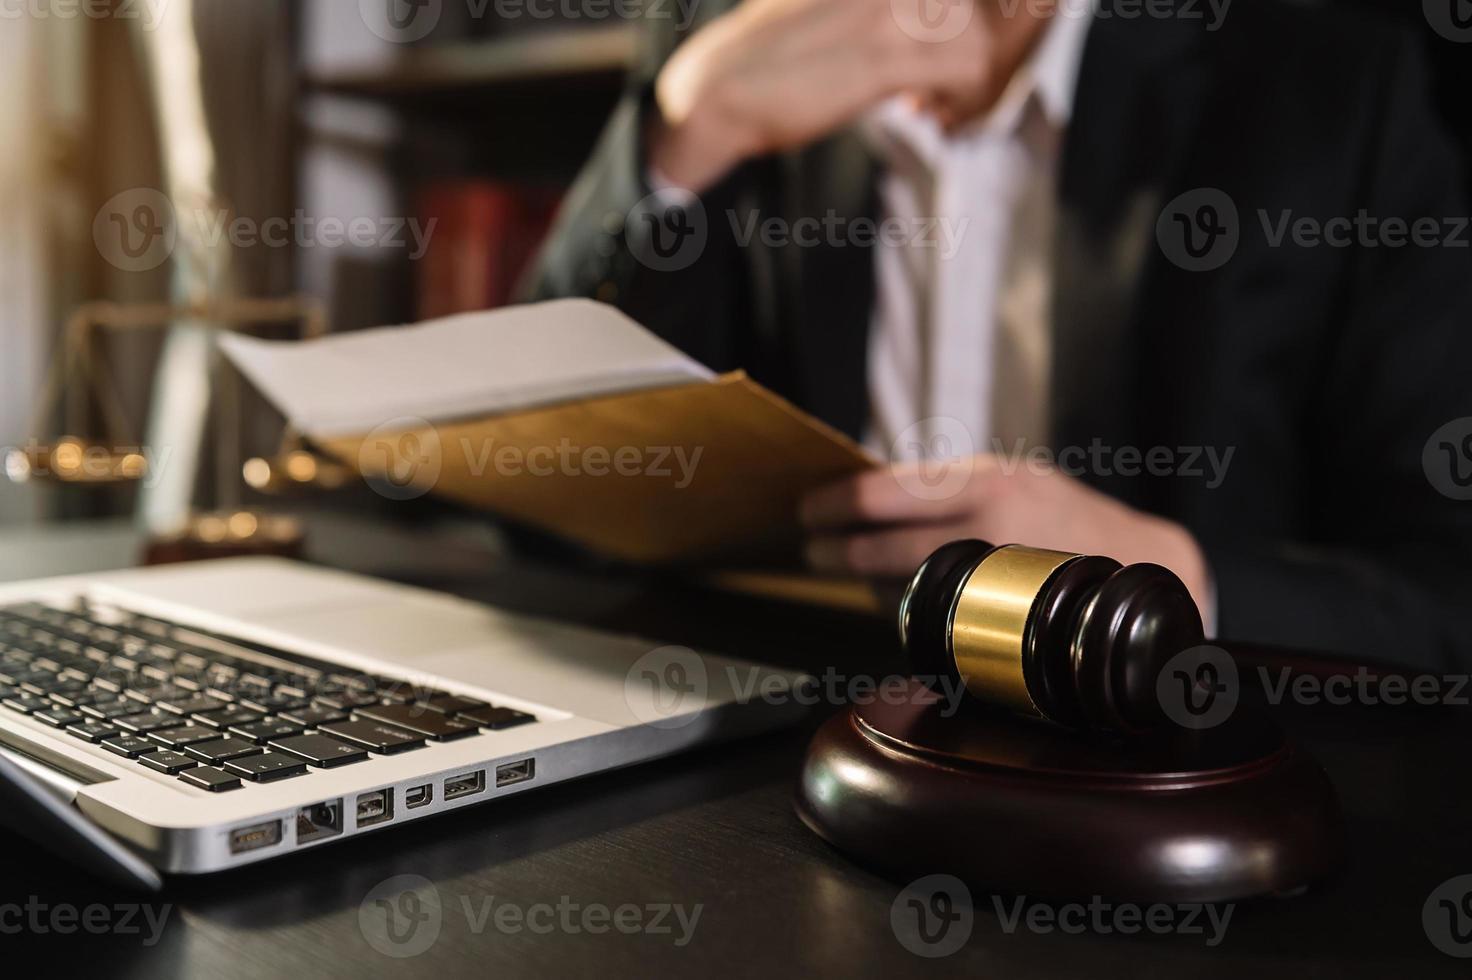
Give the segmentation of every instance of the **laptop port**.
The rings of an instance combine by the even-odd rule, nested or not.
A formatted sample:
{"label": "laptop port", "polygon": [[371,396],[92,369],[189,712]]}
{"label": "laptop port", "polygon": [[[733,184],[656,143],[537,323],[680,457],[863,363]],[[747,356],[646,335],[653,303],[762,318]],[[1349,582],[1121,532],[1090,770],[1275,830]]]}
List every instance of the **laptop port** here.
{"label": "laptop port", "polygon": [[406,809],[414,809],[428,804],[433,800],[432,786],[428,784],[407,789],[405,793],[405,803]]}
{"label": "laptop port", "polygon": [[337,799],[302,807],[298,813],[296,823],[298,845],[338,835],[342,830],[342,799]]}
{"label": "laptop port", "polygon": [[274,820],[236,828],[230,832],[229,849],[232,854],[238,854],[276,844],[281,841],[282,827],[282,820]]}
{"label": "laptop port", "polygon": [[458,798],[483,792],[485,788],[485,771],[481,770],[446,779],[444,783],[444,799],[448,801]]}
{"label": "laptop port", "polygon": [[495,784],[497,788],[529,780],[535,776],[534,759],[528,758],[499,766],[495,769]]}
{"label": "laptop port", "polygon": [[360,828],[373,825],[391,819],[393,812],[392,790],[385,789],[360,795],[356,802],[356,826]]}

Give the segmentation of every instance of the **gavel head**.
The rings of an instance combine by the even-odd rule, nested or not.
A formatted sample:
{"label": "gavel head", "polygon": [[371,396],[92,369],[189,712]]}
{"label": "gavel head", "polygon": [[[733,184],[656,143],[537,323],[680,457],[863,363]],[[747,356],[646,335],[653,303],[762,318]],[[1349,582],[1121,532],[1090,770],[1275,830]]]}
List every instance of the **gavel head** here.
{"label": "gavel head", "polygon": [[1166,721],[1157,692],[1157,677],[1174,656],[1204,644],[1200,613],[1184,584],[1170,570],[1151,564],[1124,566],[1114,560],[1011,545],[998,547],[975,539],[947,543],[926,560],[909,583],[899,609],[901,639],[915,675],[963,684],[968,694],[984,702],[1075,728],[1141,732]]}

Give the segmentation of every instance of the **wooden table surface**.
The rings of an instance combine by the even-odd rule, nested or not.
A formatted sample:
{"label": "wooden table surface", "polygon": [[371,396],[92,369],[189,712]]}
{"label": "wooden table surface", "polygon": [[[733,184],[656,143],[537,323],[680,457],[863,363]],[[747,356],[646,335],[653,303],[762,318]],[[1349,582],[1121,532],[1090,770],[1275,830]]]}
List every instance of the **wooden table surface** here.
{"label": "wooden table surface", "polygon": [[[1467,779],[1472,727],[1467,710],[1321,707],[1277,711],[1284,724],[1328,769],[1344,805],[1353,853],[1339,875],[1298,897],[1239,904],[1215,946],[1210,935],[1083,933],[1007,928],[1015,899],[976,892],[966,943],[948,956],[928,959],[910,950],[891,925],[891,910],[905,885],[854,866],[811,834],[794,815],[791,796],[806,737],[832,705],[799,728],[566,784],[287,859],[203,879],[173,879],[164,894],[147,902],[164,926],[150,946],[149,931],[65,934],[21,924],[28,910],[136,903],[138,899],[90,880],[14,837],[0,837],[0,952],[33,951],[62,974],[126,977],[424,976],[541,977],[751,976],[1224,977],[1467,976],[1472,961],[1452,958],[1433,946],[1421,916],[1428,897],[1444,880],[1472,872],[1472,780]],[[510,606],[817,672],[831,666],[846,676],[886,676],[896,671],[898,654],[889,624],[706,592],[620,573],[573,572],[508,559],[475,533],[387,532],[398,548],[331,526],[314,532],[313,556]],[[413,909],[424,932],[383,953],[383,935],[359,921],[381,884],[406,875],[433,901]],[[581,912],[635,905],[648,931],[592,933],[581,927]],[[495,912],[508,904],[530,917],[518,923]],[[678,906],[692,927],[654,910]],[[15,559],[0,544],[0,565],[13,575]]]}

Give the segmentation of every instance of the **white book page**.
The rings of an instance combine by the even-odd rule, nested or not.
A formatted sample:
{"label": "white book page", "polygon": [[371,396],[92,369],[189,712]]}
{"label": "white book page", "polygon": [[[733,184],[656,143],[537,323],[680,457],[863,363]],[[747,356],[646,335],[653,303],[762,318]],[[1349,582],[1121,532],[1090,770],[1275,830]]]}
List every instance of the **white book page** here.
{"label": "white book page", "polygon": [[434,423],[492,415],[600,395],[711,380],[714,373],[611,307],[585,300],[562,300],[454,316],[411,326],[372,329],[301,342],[263,340],[236,334],[222,336],[221,345],[228,357],[303,434],[319,438],[360,435],[398,418],[421,418]]}

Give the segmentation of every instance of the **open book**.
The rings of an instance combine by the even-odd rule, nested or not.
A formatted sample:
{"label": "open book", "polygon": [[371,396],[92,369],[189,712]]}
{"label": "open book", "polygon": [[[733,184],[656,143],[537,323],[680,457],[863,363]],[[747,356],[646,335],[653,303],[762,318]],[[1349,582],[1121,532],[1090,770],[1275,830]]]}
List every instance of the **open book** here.
{"label": "open book", "polygon": [[877,464],[850,440],[738,373],[717,376],[609,306],[581,300],[566,300],[299,342],[267,341],[235,335],[221,340],[227,355],[315,446],[355,468],[389,496],[411,497],[430,492],[549,531],[614,558],[647,563],[744,560],[777,556],[795,546],[797,500],[809,489]]}

